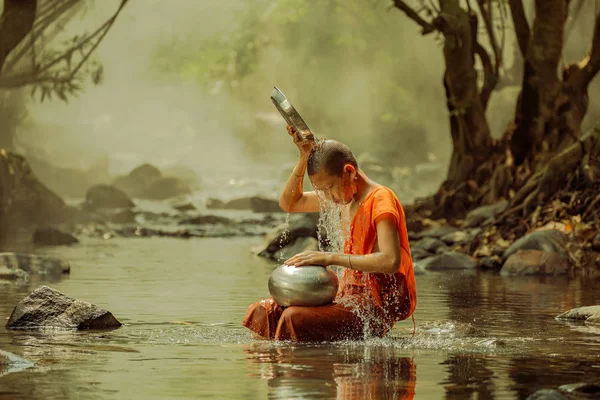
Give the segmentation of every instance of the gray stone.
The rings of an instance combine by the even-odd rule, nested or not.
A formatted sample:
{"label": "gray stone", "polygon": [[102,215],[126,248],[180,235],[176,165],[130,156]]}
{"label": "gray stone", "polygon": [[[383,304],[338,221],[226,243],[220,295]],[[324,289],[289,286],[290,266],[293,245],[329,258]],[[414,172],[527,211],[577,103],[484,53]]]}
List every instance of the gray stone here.
{"label": "gray stone", "polygon": [[453,227],[446,225],[435,227],[431,227],[419,232],[419,237],[424,238],[428,237],[431,238],[440,238],[445,235],[451,233],[458,231],[458,228]]}
{"label": "gray stone", "polygon": [[111,209],[112,208],[134,208],[134,203],[125,192],[111,185],[100,184],[93,186],[87,190],[83,207],[88,210],[93,210],[105,208]]}
{"label": "gray stone", "polygon": [[413,242],[412,246],[416,248],[420,248],[429,252],[434,253],[440,248],[447,248],[446,244],[441,240],[433,237],[425,237],[419,241]]}
{"label": "gray stone", "polygon": [[497,215],[505,210],[508,204],[508,200],[502,200],[494,204],[483,206],[475,209],[468,213],[463,223],[463,227],[474,227],[484,223],[488,220],[493,218]]}
{"label": "gray stone", "polygon": [[562,395],[559,391],[552,389],[541,389],[526,398],[526,400],[567,400],[567,398]]}
{"label": "gray stone", "polygon": [[52,275],[58,275],[70,273],[70,265],[68,261],[58,258],[49,256],[33,254],[8,252],[0,253],[0,265],[4,265],[9,269],[15,268],[23,270],[29,274]]}
{"label": "gray stone", "polygon": [[433,254],[424,249],[420,247],[411,247],[411,256],[413,260],[420,260],[429,257]]}
{"label": "gray stone", "polygon": [[40,286],[16,305],[6,325],[6,329],[21,330],[51,328],[74,329],[82,330],[91,329],[111,329],[120,327],[121,323],[108,311],[93,304],[69,297],[47,286]]}
{"label": "gray stone", "polygon": [[546,230],[542,231],[537,231],[526,235],[517,240],[503,252],[503,259],[505,260],[519,250],[539,250],[547,252],[555,252],[565,257],[569,256],[566,250],[566,246],[568,243],[568,236],[563,232],[556,230]]}
{"label": "gray stone", "polygon": [[574,308],[567,311],[557,316],[556,315],[556,319],[563,320],[567,320],[584,321],[587,323],[600,325],[600,305],[595,305],[593,306],[589,306]]}
{"label": "gray stone", "polygon": [[569,259],[557,253],[549,251],[533,250],[519,250],[509,256],[504,263],[501,270],[501,275],[517,275],[521,276],[528,275],[558,275],[567,273],[570,267],[569,263]]}
{"label": "gray stone", "polygon": [[29,280],[29,274],[21,269],[17,268],[9,268],[5,266],[0,266],[0,280]]}
{"label": "gray stone", "polygon": [[476,268],[477,264],[473,258],[464,254],[456,252],[444,252],[446,253],[439,254],[421,261],[420,264],[427,270],[436,270],[459,269],[471,269]]}
{"label": "gray stone", "polygon": [[456,232],[451,232],[446,234],[441,237],[441,240],[447,244],[452,245],[457,243],[461,243],[470,241],[474,238],[473,237],[472,235],[466,232],[462,231],[454,231]]}
{"label": "gray stone", "polygon": [[56,246],[76,244],[80,241],[72,235],[58,230],[53,228],[40,228],[35,231],[33,237],[33,243],[38,246]]}

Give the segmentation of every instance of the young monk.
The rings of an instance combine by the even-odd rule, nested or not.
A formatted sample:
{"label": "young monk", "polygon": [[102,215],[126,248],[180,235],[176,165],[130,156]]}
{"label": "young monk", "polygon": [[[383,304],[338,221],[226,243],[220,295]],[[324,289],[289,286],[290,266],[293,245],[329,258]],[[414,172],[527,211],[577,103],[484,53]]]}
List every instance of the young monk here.
{"label": "young monk", "polygon": [[[300,152],[300,157],[280,197],[280,207],[287,212],[320,212],[319,194],[341,207],[349,207],[351,222],[343,253],[306,251],[289,258],[284,264],[300,267],[310,265],[346,267],[337,294],[332,304],[316,307],[289,306],[284,309],[271,298],[264,299],[250,306],[242,323],[260,337],[303,342],[361,339],[367,336],[384,336],[396,322],[411,317],[416,305],[416,286],[403,209],[395,194],[388,188],[373,181],[359,168],[354,156],[348,147],[338,141],[301,139],[292,127],[287,128]],[[303,192],[303,178],[306,171],[315,191]]]}

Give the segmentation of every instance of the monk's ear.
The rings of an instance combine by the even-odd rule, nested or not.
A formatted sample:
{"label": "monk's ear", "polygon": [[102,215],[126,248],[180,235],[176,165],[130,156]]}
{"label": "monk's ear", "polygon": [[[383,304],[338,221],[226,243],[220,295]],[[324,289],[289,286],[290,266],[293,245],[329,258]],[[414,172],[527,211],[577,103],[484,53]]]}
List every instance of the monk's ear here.
{"label": "monk's ear", "polygon": [[344,165],[344,172],[347,174],[352,178],[353,178],[356,172],[356,168],[352,165],[348,163]]}

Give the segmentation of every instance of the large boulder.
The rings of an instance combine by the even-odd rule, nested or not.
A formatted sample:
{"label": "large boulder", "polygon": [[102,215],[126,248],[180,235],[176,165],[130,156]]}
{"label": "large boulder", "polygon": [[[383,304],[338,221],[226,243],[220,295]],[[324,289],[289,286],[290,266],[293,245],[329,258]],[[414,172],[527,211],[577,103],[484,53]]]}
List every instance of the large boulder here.
{"label": "large boulder", "polygon": [[48,328],[56,328],[86,330],[91,329],[109,329],[117,328],[122,325],[110,312],[90,303],[69,297],[58,291],[46,286],[41,286],[27,296],[16,305],[6,324],[6,329],[21,330]]}
{"label": "large boulder", "polygon": [[33,173],[27,161],[20,155],[0,149],[0,246],[7,246],[13,242],[22,240],[30,243],[34,230],[41,226],[48,226],[64,222],[68,215],[68,208],[63,200],[39,181]]}
{"label": "large boulder", "polygon": [[569,256],[566,248],[569,239],[566,234],[558,230],[543,230],[541,231],[536,231],[528,234],[515,241],[512,245],[505,250],[502,257],[505,260],[513,254],[520,250],[538,250],[548,252],[554,252],[564,257]]}
{"label": "large boulder", "polygon": [[258,196],[251,196],[247,197],[237,198],[225,202],[219,199],[209,198],[206,203],[206,209],[246,210],[251,210],[256,213],[275,212],[282,212],[282,211],[277,200]]}
{"label": "large boulder", "polygon": [[72,235],[53,228],[40,228],[35,231],[33,237],[33,241],[34,245],[39,246],[52,246],[69,245],[74,244],[80,241]]}
{"label": "large boulder", "polygon": [[163,174],[157,167],[147,163],[134,168],[129,174],[115,178],[113,182],[114,186],[118,188],[133,198],[149,199],[154,200],[162,200],[189,194],[191,193],[190,184],[187,179],[177,176],[171,176]]}
{"label": "large boulder", "polygon": [[518,250],[507,258],[501,269],[501,275],[517,275],[521,276],[526,275],[558,275],[567,273],[570,267],[568,258],[558,253],[552,251],[532,250]]}
{"label": "large boulder", "polygon": [[135,205],[126,193],[119,189],[111,185],[99,184],[88,189],[83,206],[86,210],[109,209],[113,209],[117,208],[122,209],[126,209],[133,208]]}
{"label": "large boulder", "polygon": [[156,179],[151,182],[143,193],[138,197],[142,198],[156,200],[162,200],[192,193],[188,184],[179,178],[164,176]]}
{"label": "large boulder", "polygon": [[555,317],[557,318],[555,319],[564,320],[585,321],[587,323],[600,325],[600,305],[595,305],[593,306],[578,307],[569,310]]}

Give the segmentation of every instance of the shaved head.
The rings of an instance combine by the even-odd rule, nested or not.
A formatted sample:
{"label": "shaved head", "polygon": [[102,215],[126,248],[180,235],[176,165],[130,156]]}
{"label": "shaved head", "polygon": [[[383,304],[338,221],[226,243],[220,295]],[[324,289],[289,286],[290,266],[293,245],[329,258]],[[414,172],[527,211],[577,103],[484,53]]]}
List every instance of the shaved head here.
{"label": "shaved head", "polygon": [[328,139],[319,141],[312,151],[309,157],[307,167],[307,172],[309,176],[314,175],[322,170],[324,170],[328,175],[337,177],[342,176],[344,167],[347,164],[351,164],[354,168],[358,169],[358,164],[350,148],[343,143],[333,140]]}

